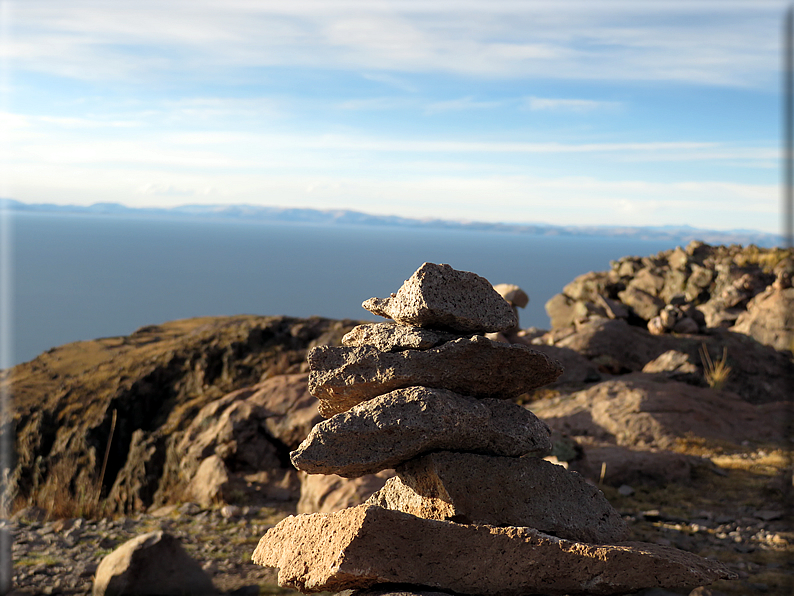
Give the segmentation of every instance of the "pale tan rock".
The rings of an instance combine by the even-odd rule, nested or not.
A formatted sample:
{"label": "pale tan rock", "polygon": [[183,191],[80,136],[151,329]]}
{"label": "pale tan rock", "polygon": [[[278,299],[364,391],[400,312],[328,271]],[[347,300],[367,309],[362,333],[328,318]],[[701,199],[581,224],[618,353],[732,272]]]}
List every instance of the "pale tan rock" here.
{"label": "pale tan rock", "polygon": [[364,302],[361,306],[377,315],[392,319],[404,325],[445,329],[460,333],[496,332],[513,327],[516,323],[515,315],[511,307],[493,288],[487,280],[471,272],[459,271],[446,264],[424,263],[402,286],[396,294],[384,299],[372,298]]}
{"label": "pale tan rock", "polygon": [[390,323],[375,323],[356,326],[342,338],[342,345],[347,346],[358,346],[371,345],[381,351],[388,352],[400,351],[407,349],[425,350],[461,337],[457,334],[418,327],[411,327]]}
{"label": "pale tan rock", "polygon": [[565,539],[591,543],[616,542],[628,538],[628,529],[621,516],[608,502],[602,493],[576,473],[542,459],[531,457],[516,458],[487,456],[468,453],[435,452],[410,460],[397,468],[398,477],[390,479],[384,488],[370,498],[369,503],[427,518],[499,526],[526,526]]}
{"label": "pale tan rock", "polygon": [[718,391],[642,373],[630,373],[616,379],[603,382],[572,394],[534,402],[528,406],[552,428],[570,436],[585,436],[625,446],[644,449],[653,448],[672,449],[678,440],[690,436],[737,444],[743,441],[779,441],[786,434],[783,426],[785,403],[781,401],[758,405],[750,404],[728,390]]}
{"label": "pale tan rock", "polygon": [[114,596],[118,595],[147,596],[154,594],[165,596],[180,596],[186,594],[198,596],[215,596],[218,592],[199,564],[188,555],[176,538],[162,531],[157,531],[132,538],[102,559],[96,571],[93,589],[93,596]]}
{"label": "pale tan rock", "polygon": [[187,490],[189,497],[204,507],[209,507],[214,504],[225,500],[224,493],[228,491],[231,481],[230,472],[221,458],[216,455],[212,455],[201,462],[196,473],[188,485]]}
{"label": "pale tan rock", "polygon": [[509,304],[514,307],[525,308],[529,302],[529,296],[518,286],[514,284],[498,284],[493,287]]}
{"label": "pale tan rock", "polygon": [[297,513],[331,512],[362,504],[374,493],[383,488],[388,479],[394,477],[394,470],[384,470],[377,473],[354,478],[344,478],[338,475],[308,474],[299,471],[301,482],[301,493],[297,508]]}
{"label": "pale tan rock", "polygon": [[456,524],[452,522],[422,519],[411,515],[374,506],[364,505],[334,513],[290,516],[265,533],[252,556],[256,564],[279,567],[279,586],[295,588],[305,593],[365,588],[381,583],[413,584],[463,594],[487,594],[493,596],[518,596],[540,593],[552,596],[624,594],[651,587],[686,589],[735,576],[720,563],[670,548],[636,542],[617,545],[593,545],[559,539],[530,528]]}
{"label": "pale tan rock", "polygon": [[455,394],[449,391],[419,387],[413,387],[394,391],[360,404],[316,425],[301,446],[290,455],[294,466],[311,474],[335,474],[346,477],[355,477],[390,468],[429,450],[444,449],[515,457],[530,453],[548,454],[551,449],[550,432],[546,424],[529,411],[510,401],[488,398],[480,400]]}
{"label": "pale tan rock", "polygon": [[419,385],[428,387],[441,388],[476,397],[512,398],[554,381],[562,374],[562,367],[548,356],[523,345],[494,342],[482,336],[474,336],[468,339],[458,339],[427,350],[408,350],[392,353],[382,352],[371,346],[345,347],[318,346],[309,352],[308,360],[311,371],[309,377],[309,391],[320,400],[319,411],[326,418],[344,411],[361,402],[399,388]]}

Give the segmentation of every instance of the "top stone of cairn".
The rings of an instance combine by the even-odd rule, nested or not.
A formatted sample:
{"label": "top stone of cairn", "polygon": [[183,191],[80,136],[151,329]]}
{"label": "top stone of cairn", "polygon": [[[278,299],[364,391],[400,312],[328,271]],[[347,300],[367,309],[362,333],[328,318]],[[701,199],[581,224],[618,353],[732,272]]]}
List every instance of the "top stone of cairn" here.
{"label": "top stone of cairn", "polygon": [[515,313],[509,303],[505,301],[486,279],[470,272],[459,271],[446,264],[424,263],[402,286],[397,293],[384,299],[372,298],[361,304],[364,308],[377,315],[392,319],[402,325],[449,330],[460,333],[481,333],[496,332],[512,328],[517,324]]}

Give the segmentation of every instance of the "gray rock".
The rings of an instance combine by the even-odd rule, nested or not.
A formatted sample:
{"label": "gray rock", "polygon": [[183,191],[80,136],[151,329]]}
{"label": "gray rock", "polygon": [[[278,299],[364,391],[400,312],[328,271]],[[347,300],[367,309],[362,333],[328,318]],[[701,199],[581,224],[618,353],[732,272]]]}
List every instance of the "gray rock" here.
{"label": "gray rock", "polygon": [[548,453],[551,449],[550,432],[547,426],[532,413],[513,402],[497,399],[478,399],[458,395],[450,391],[420,387],[413,387],[394,391],[358,405],[315,426],[307,438],[290,456],[294,466],[311,474],[335,474],[346,477],[355,477],[390,468],[430,450],[445,449],[515,457],[530,453]]}
{"label": "gray rock", "polygon": [[469,453],[435,452],[410,460],[397,468],[398,478],[390,479],[384,488],[370,498],[369,503],[430,519],[437,519],[496,526],[526,526],[566,539],[590,543],[610,543],[626,539],[628,535],[627,525],[597,488],[585,481],[583,477],[560,466],[535,457],[510,458],[479,455]]}
{"label": "gray rock", "polygon": [[104,558],[97,568],[93,589],[93,596],[149,596],[155,594],[165,596],[178,596],[189,594],[197,596],[216,595],[217,591],[199,564],[186,553],[176,538],[162,531],[157,531],[142,535],[128,541]]}
{"label": "gray rock", "polygon": [[418,327],[409,327],[392,323],[375,323],[356,326],[342,338],[342,345],[354,347],[358,346],[371,345],[383,352],[393,352],[408,349],[425,350],[462,337],[458,334]]}
{"label": "gray rock", "polygon": [[399,388],[419,385],[428,387],[441,388],[476,397],[512,398],[554,381],[562,374],[562,367],[546,355],[522,345],[511,345],[491,341],[481,336],[474,336],[469,339],[458,339],[427,350],[409,350],[393,353],[382,352],[371,346],[345,347],[320,346],[311,350],[308,356],[310,370],[309,391],[320,400],[319,411],[326,418],[344,411],[361,402]]}
{"label": "gray rock", "polygon": [[603,308],[608,318],[613,319],[623,319],[628,318],[629,314],[628,310],[621,302],[613,300],[600,294],[597,294],[595,300],[595,304]]}
{"label": "gray rock", "polygon": [[253,555],[254,562],[260,565],[278,567],[278,585],[308,592],[366,588],[382,583],[396,582],[452,591],[459,594],[486,594],[494,596],[519,596],[541,592],[552,596],[625,594],[649,587],[687,589],[736,576],[720,563],[669,548],[636,542],[617,545],[593,545],[559,539],[530,528],[518,527],[499,528],[486,525],[467,525],[427,519],[379,507],[363,505],[335,513],[290,516],[268,531],[261,539]]}
{"label": "gray rock", "polygon": [[364,302],[361,306],[377,315],[392,319],[404,325],[445,329],[460,333],[477,332],[496,332],[516,326],[516,318],[512,308],[493,288],[487,280],[471,272],[459,271],[446,264],[424,263],[403,285],[396,294],[384,299],[372,298]]}
{"label": "gray rock", "polygon": [[691,335],[696,334],[701,330],[697,322],[692,318],[686,316],[682,318],[673,326],[672,331],[679,334],[687,334]]}
{"label": "gray rock", "polygon": [[664,302],[660,299],[637,287],[630,286],[625,290],[618,293],[618,296],[623,303],[631,308],[637,316],[645,320],[650,320],[659,314],[664,306]]}
{"label": "gray rock", "polygon": [[738,316],[732,331],[749,335],[762,344],[768,345],[778,350],[789,350],[794,351],[794,309],[794,288],[781,288],[772,286],[765,291],[757,295],[748,303],[747,310]]}

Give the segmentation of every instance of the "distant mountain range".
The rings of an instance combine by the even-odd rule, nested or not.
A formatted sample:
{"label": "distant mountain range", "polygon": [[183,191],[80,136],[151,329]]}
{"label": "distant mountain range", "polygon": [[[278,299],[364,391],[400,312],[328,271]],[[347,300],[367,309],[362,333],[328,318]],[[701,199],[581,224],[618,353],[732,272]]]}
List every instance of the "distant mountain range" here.
{"label": "distant mountain range", "polygon": [[648,240],[668,240],[682,245],[696,239],[711,244],[754,244],[765,247],[784,246],[783,239],[780,235],[745,229],[722,231],[695,228],[687,225],[673,226],[561,226],[545,224],[536,224],[469,222],[438,219],[416,219],[393,216],[374,215],[350,210],[325,210],[245,205],[187,205],[170,208],[134,208],[116,203],[99,203],[89,206],[42,204],[29,204],[10,199],[0,199],[0,207],[12,211],[89,214],[155,217],[183,217],[217,219],[233,219],[251,221],[323,225],[356,225],[466,230],[541,235],[605,237],[621,237]]}

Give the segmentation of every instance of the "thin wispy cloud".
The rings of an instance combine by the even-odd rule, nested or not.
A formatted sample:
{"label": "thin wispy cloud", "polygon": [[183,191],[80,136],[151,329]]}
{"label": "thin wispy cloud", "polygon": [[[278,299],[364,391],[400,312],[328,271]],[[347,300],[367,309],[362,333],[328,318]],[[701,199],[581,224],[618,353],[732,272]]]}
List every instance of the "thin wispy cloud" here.
{"label": "thin wispy cloud", "polygon": [[444,101],[434,102],[426,106],[424,110],[426,114],[435,114],[443,112],[493,109],[503,107],[513,102],[509,100],[499,100],[485,101],[477,100],[471,96]]}
{"label": "thin wispy cloud", "polygon": [[0,82],[8,100],[0,109],[0,155],[6,162],[7,195],[29,202],[125,201],[131,204],[176,204],[187,196],[198,202],[245,202],[372,210],[374,197],[407,216],[441,217],[451,206],[466,219],[528,220],[534,212],[549,220],[624,218],[636,222],[666,216],[689,222],[724,197],[719,218],[775,229],[773,190],[778,181],[780,22],[786,2],[767,0],[725,0],[720,2],[540,0],[293,0],[289,3],[240,0],[121,0],[107,4],[89,0],[5,0],[13,24],[3,23],[0,57],[13,75]]}
{"label": "thin wispy cloud", "polygon": [[609,109],[615,109],[622,105],[618,102],[612,102],[581,99],[543,98],[529,96],[525,101],[526,107],[531,110],[569,111],[570,112],[589,112],[594,110]]}
{"label": "thin wispy cloud", "polygon": [[615,80],[672,80],[722,85],[751,85],[775,75],[769,59],[777,53],[777,42],[768,35],[768,29],[780,19],[785,2],[741,2],[716,4],[700,2],[687,7],[680,3],[650,2],[509,2],[449,4],[445,3],[361,2],[297,2],[283,3],[151,1],[121,2],[105,5],[87,0],[28,0],[14,3],[14,32],[4,51],[26,68],[87,79],[140,75],[145,72],[179,72],[190,66],[206,68],[282,66],[330,67],[391,73],[434,72],[464,73],[480,76],[537,76]]}

